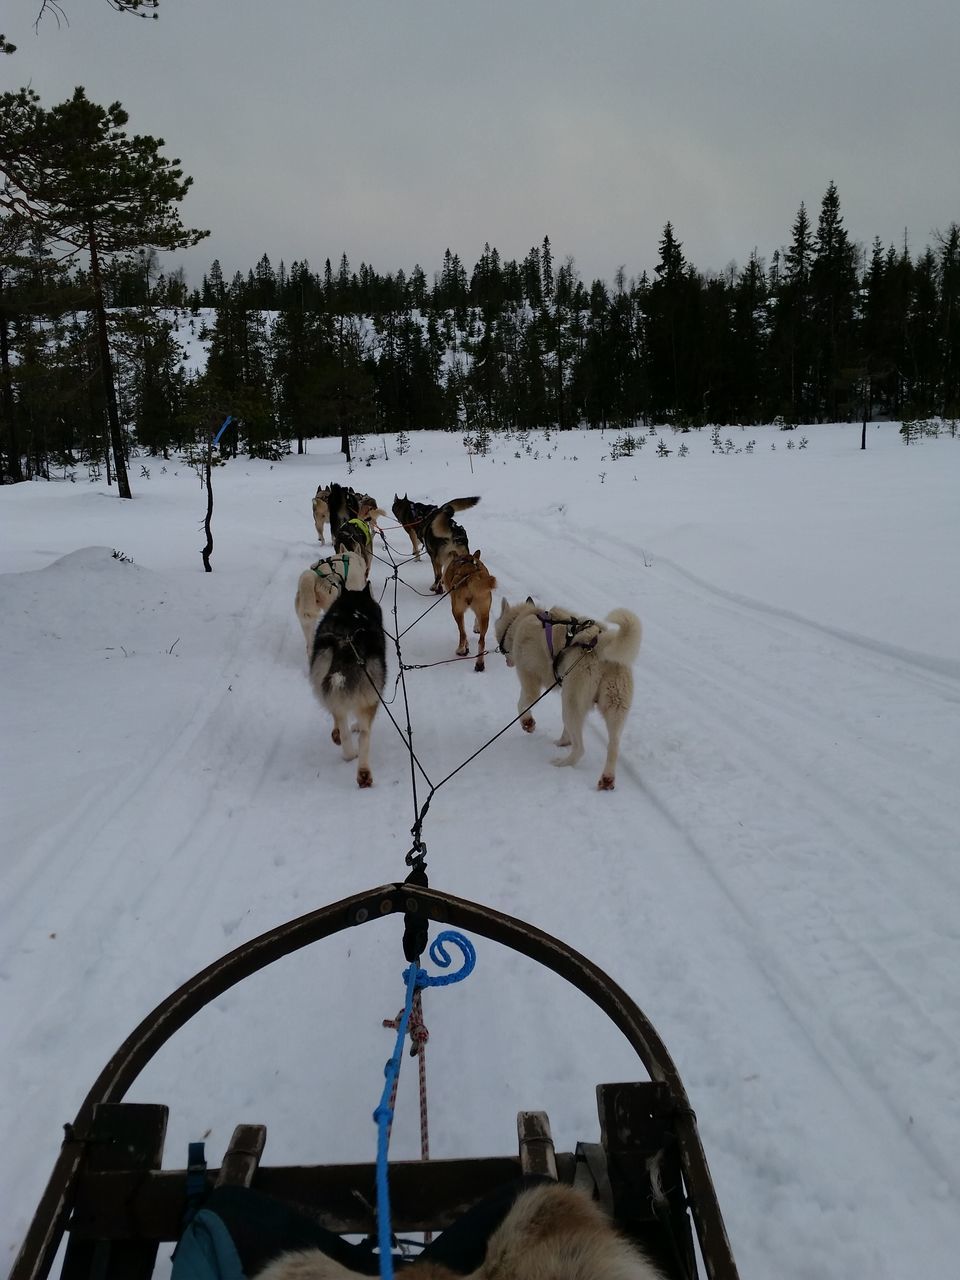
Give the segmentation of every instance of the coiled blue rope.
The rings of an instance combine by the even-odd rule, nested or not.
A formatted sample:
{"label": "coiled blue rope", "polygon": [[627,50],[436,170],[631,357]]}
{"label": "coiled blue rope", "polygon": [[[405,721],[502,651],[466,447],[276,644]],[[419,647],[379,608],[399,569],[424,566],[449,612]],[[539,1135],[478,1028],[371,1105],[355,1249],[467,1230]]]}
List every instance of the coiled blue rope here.
{"label": "coiled blue rope", "polygon": [[459,949],[464,962],[463,967],[452,973],[433,976],[415,965],[410,965],[402,974],[406,989],[405,1005],[399,1021],[394,1051],[384,1068],[385,1082],[380,1102],[373,1115],[378,1131],[376,1173],[378,1236],[380,1275],[383,1280],[393,1280],[392,1229],[389,1199],[388,1170],[389,1137],[393,1111],[390,1101],[402,1060],[402,1052],[416,990],[432,986],[447,986],[465,979],[474,970],[476,959],[475,948],[468,938],[458,932],[449,930],[439,933],[428,948],[431,960],[441,968],[448,968],[452,962],[445,944],[452,943]]}

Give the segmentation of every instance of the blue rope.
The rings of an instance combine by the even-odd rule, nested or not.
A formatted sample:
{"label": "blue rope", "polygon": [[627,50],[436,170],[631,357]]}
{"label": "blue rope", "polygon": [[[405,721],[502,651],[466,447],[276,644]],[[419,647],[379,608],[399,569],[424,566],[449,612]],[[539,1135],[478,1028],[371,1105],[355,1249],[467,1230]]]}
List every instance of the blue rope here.
{"label": "blue rope", "polygon": [[463,934],[448,930],[440,933],[430,945],[429,954],[432,961],[441,968],[447,968],[452,962],[444,944],[450,942],[460,949],[464,963],[462,968],[453,973],[433,976],[415,965],[410,965],[402,974],[406,987],[405,1005],[399,1021],[393,1054],[384,1067],[385,1080],[380,1102],[372,1116],[378,1127],[376,1178],[379,1260],[381,1280],[393,1280],[392,1229],[389,1199],[388,1170],[388,1155],[390,1128],[393,1116],[390,1100],[402,1061],[402,1051],[416,991],[431,986],[445,986],[458,982],[471,974],[477,961],[474,945]]}
{"label": "blue rope", "polygon": [[430,959],[439,967],[446,968],[452,963],[444,943],[451,942],[459,948],[464,962],[463,968],[451,974],[435,976],[431,976],[423,970],[418,970],[417,986],[421,988],[431,986],[446,986],[460,981],[472,974],[476,961],[476,951],[471,941],[459,932],[448,930],[440,933],[431,944],[429,950]]}

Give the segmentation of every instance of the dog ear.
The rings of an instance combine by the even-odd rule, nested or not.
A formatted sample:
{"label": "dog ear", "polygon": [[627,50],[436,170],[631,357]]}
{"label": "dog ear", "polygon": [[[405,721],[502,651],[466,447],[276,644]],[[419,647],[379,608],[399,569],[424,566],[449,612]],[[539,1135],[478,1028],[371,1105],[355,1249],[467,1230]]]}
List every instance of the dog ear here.
{"label": "dog ear", "polygon": [[536,603],[534,599],[530,596],[528,595],[526,599],[526,603],[534,604]]}
{"label": "dog ear", "polygon": [[473,558],[475,562],[479,562],[481,555],[479,548],[473,554]]}
{"label": "dog ear", "polygon": [[506,597],[502,597],[500,616],[502,617],[507,611],[510,606],[509,605]]}

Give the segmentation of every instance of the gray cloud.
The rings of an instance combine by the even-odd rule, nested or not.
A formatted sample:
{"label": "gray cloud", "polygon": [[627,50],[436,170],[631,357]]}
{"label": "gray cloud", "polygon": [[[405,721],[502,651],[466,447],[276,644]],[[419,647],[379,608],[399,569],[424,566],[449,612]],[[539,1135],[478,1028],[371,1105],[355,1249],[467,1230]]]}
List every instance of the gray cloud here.
{"label": "gray cloud", "polygon": [[272,260],[365,260],[383,271],[420,264],[432,274],[448,245],[472,266],[486,241],[517,258],[549,233],[558,261],[571,253],[585,278],[652,268],[663,224],[670,218],[689,258],[704,270],[744,261],[755,246],[765,258],[785,242],[801,199],[814,217],[828,181],[837,181],[847,228],[854,239],[901,243],[905,227],[915,248],[960,215],[960,174],[955,137],[960,111],[960,82],[954,64],[960,29],[960,7],[945,0],[917,0],[908,8],[890,0],[811,0],[803,7],[780,0],[486,0],[482,5],[450,0],[201,0],[163,0],[159,22],[114,15],[102,0],[64,0],[71,26],[31,31],[36,4],[14,0],[3,27],[20,51],[0,64],[6,88],[30,81],[48,106],[82,83],[94,100],[123,102],[135,131],[161,135],[196,182],[182,209],[185,223],[211,228],[211,238],[182,259],[194,280],[218,256],[228,276],[268,253]]}

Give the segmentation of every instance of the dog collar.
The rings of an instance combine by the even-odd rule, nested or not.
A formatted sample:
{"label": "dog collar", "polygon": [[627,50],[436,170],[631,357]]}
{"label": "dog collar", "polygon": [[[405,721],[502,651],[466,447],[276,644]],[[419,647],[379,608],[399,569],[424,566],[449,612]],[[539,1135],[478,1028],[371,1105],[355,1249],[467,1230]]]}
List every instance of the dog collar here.
{"label": "dog collar", "polygon": [[502,638],[497,647],[498,651],[504,656],[508,656],[508,651],[506,647],[506,641],[509,634],[518,619],[512,619],[504,633]]}

